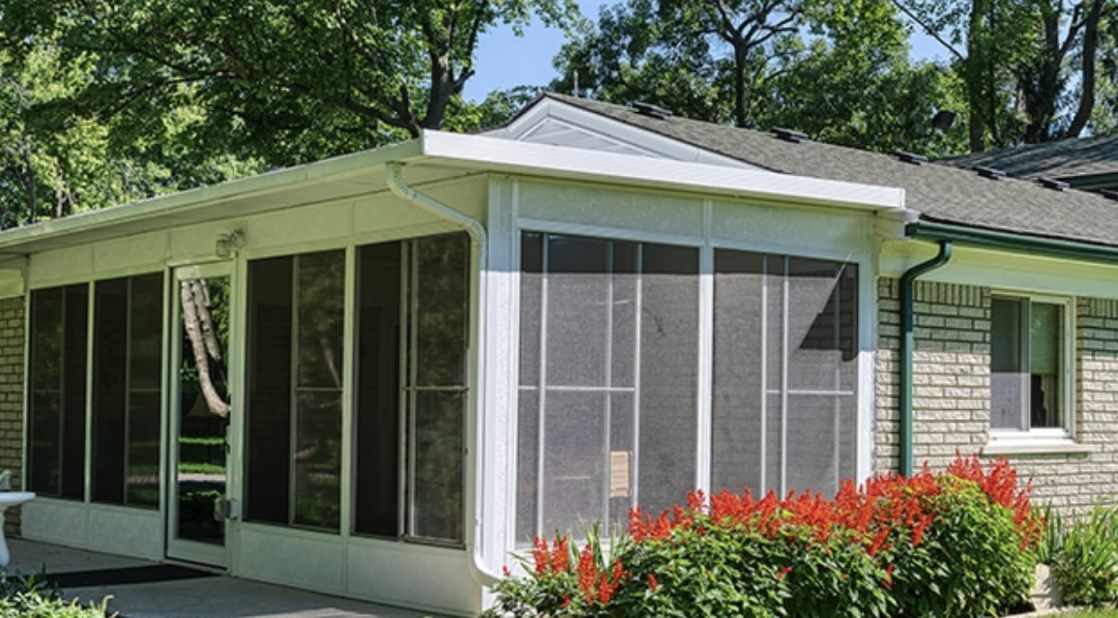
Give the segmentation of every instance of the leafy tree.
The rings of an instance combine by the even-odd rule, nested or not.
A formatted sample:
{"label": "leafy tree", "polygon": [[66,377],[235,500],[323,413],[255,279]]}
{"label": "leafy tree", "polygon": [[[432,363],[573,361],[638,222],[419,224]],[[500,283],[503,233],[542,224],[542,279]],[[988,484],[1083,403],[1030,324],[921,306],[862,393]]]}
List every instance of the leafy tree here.
{"label": "leafy tree", "polygon": [[0,52],[0,228],[48,217],[58,217],[249,174],[263,169],[260,161],[238,159],[211,149],[195,149],[187,143],[204,116],[184,88],[175,111],[145,121],[146,135],[141,139],[122,139],[122,126],[99,122],[96,117],[82,116],[66,105],[97,69],[95,55],[83,54],[66,57],[50,37],[44,36],[36,42],[27,42],[18,59],[8,52]]}
{"label": "leafy tree", "polygon": [[953,67],[965,85],[970,149],[976,153],[990,146],[1003,147],[1020,140],[1031,143],[1081,135],[1092,118],[1099,91],[1098,75],[1100,28],[1114,8],[1109,0],[960,0],[945,2],[937,0],[893,0],[919,28],[931,35],[951,54]]}
{"label": "leafy tree", "polygon": [[828,141],[881,150],[903,149],[947,153],[957,148],[952,136],[931,131],[930,120],[937,109],[955,102],[957,85],[943,69],[930,64],[912,65],[908,60],[907,34],[895,7],[886,0],[861,0],[837,3],[814,0],[696,0],[631,0],[602,12],[597,29],[566,45],[556,63],[563,74],[551,87],[563,91],[578,90],[604,100],[625,103],[637,100],[658,103],[686,117],[746,127],[791,126]]}
{"label": "leafy tree", "polygon": [[62,107],[113,126],[114,139],[127,143],[149,139],[151,125],[182,107],[184,95],[203,112],[190,137],[197,148],[217,149],[243,159],[258,157],[273,165],[286,165],[358,150],[417,135],[424,128],[439,128],[459,105],[463,86],[474,73],[473,57],[479,35],[497,24],[523,25],[535,14],[548,24],[570,25],[578,12],[573,0],[420,0],[404,2],[385,0],[292,0],[288,2],[200,0],[7,0],[0,24],[0,43],[26,57],[28,48],[50,35],[64,63],[83,56],[95,59],[90,81],[55,103]]}

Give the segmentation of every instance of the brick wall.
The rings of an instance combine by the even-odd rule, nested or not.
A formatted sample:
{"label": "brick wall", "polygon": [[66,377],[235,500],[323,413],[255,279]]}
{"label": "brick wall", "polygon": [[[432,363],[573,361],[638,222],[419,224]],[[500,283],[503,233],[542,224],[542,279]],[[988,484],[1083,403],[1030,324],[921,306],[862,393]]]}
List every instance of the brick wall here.
{"label": "brick wall", "polygon": [[[988,441],[990,385],[990,292],[988,288],[932,282],[917,282],[914,291],[915,350],[913,355],[914,461],[918,467],[926,461],[936,470],[953,460],[956,450],[965,455],[979,452]],[[1076,304],[1076,439],[1086,452],[1057,454],[1015,455],[1008,457],[1022,476],[1034,478],[1035,499],[1074,512],[1090,508],[1099,499],[1118,500],[1118,301],[1079,298]],[[880,279],[878,285],[879,313],[875,463],[876,471],[899,470],[899,419],[900,321],[899,282],[895,279]]]}
{"label": "brick wall", "polygon": [[[22,433],[24,338],[24,302],[22,298],[0,300],[0,471],[8,469],[13,470],[12,489],[21,489],[23,484],[21,472],[22,458]],[[9,510],[6,515],[6,533],[13,535],[19,535],[19,508]]]}

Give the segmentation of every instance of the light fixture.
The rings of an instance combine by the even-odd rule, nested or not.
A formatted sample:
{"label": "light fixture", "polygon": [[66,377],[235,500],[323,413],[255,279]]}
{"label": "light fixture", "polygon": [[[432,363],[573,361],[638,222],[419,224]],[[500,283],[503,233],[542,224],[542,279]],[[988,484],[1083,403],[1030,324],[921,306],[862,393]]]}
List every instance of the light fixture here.
{"label": "light fixture", "polygon": [[219,234],[216,239],[215,246],[215,255],[220,258],[226,259],[231,257],[244,246],[244,234],[239,230],[234,230],[228,233]]}

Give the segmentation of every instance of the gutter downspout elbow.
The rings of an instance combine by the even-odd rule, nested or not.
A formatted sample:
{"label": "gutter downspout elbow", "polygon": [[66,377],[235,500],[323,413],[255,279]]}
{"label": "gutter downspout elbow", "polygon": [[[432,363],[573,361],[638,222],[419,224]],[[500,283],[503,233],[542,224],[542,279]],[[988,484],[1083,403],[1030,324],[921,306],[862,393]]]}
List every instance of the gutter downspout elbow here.
{"label": "gutter downspout elbow", "polygon": [[481,401],[485,359],[484,345],[485,337],[485,312],[482,307],[486,297],[485,286],[485,271],[487,267],[487,254],[488,236],[485,227],[478,221],[425,194],[421,193],[408,185],[402,175],[402,166],[399,162],[391,161],[385,164],[386,183],[391,192],[402,199],[437,217],[455,223],[470,235],[472,253],[477,270],[476,283],[471,286],[471,297],[473,330],[476,340],[470,342],[477,353],[477,366],[471,379],[471,386],[475,394],[475,437],[471,455],[474,459],[474,492],[467,494],[466,504],[468,513],[472,513],[474,520],[467,533],[467,546],[470,556],[467,562],[471,577],[484,587],[491,587],[504,577],[489,569],[484,560],[480,538],[485,477],[481,470],[483,454],[487,452],[485,448],[485,420]]}
{"label": "gutter downspout elbow", "polygon": [[900,353],[901,357],[900,380],[900,473],[907,478],[913,475],[913,423],[914,419],[913,402],[913,358],[915,345],[914,328],[914,285],[917,278],[946,264],[952,258],[952,240],[941,240],[939,244],[939,253],[933,258],[909,269],[901,276],[900,283],[901,317],[901,330]]}

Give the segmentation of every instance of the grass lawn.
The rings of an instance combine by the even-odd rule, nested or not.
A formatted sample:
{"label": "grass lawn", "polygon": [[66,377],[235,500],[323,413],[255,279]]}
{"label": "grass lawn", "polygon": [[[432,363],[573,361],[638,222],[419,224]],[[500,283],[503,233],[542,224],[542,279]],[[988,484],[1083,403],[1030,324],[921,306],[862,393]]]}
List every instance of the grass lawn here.
{"label": "grass lawn", "polygon": [[1063,614],[1068,618],[1118,618],[1118,610],[1089,610],[1087,611],[1077,612],[1069,614]]}

